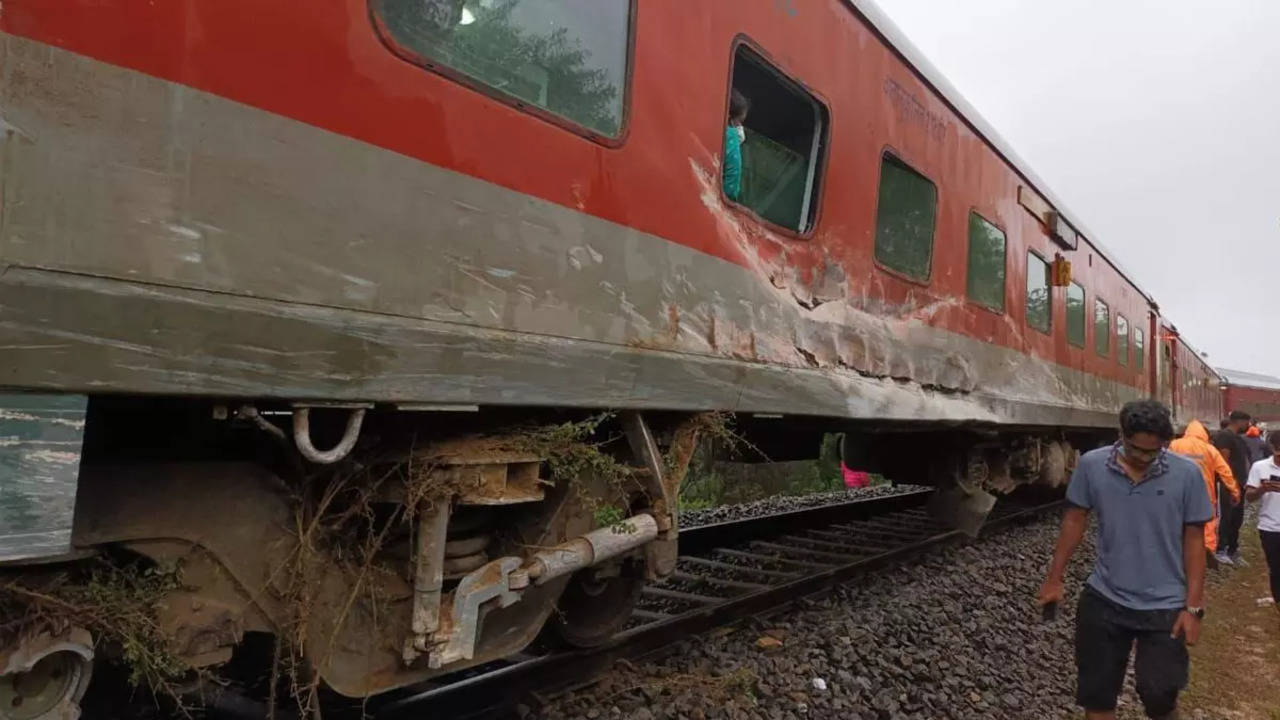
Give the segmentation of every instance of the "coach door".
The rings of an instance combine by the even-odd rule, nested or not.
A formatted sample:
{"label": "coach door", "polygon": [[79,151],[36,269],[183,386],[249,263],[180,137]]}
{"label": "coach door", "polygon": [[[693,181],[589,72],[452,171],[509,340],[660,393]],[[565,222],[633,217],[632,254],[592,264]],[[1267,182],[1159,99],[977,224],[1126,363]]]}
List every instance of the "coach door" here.
{"label": "coach door", "polygon": [[1161,364],[1161,375],[1159,400],[1176,413],[1178,405],[1178,379],[1179,371],[1175,349],[1176,336],[1165,332],[1161,337],[1160,344]]}
{"label": "coach door", "polygon": [[1165,370],[1162,355],[1162,349],[1164,342],[1161,336],[1159,320],[1156,312],[1149,312],[1149,321],[1146,325],[1147,341],[1141,351],[1146,361],[1148,397],[1164,401],[1167,385],[1167,378],[1164,374]]}

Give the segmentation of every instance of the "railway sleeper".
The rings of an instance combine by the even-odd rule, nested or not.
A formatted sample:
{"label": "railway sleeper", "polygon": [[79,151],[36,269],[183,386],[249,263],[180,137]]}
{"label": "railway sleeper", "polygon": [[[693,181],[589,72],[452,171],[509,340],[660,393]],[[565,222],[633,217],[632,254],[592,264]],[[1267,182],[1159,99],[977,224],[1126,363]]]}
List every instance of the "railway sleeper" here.
{"label": "railway sleeper", "polygon": [[691,564],[740,575],[754,576],[765,579],[771,578],[776,580],[785,581],[794,579],[802,575],[801,571],[787,571],[763,568],[756,566],[747,566],[723,562],[706,558],[681,556],[678,560],[682,563]]}
{"label": "railway sleeper", "polygon": [[863,543],[857,543],[847,540],[840,542],[835,542],[794,535],[787,535],[776,539],[804,547],[814,547],[842,553],[850,553],[862,556],[876,553],[877,547]]}
{"label": "railway sleeper", "polygon": [[753,541],[750,546],[778,553],[788,559],[795,556],[823,561],[829,560],[838,563],[844,563],[856,561],[862,555],[854,553],[845,552],[839,553],[819,550],[776,542],[764,541]]}
{"label": "railway sleeper", "polygon": [[772,554],[759,554],[728,548],[716,548],[715,553],[728,557],[750,562],[760,562],[811,569],[822,569],[836,567],[835,563],[818,562],[795,559]]}
{"label": "railway sleeper", "polygon": [[809,530],[805,534],[827,541],[834,541],[833,544],[843,546],[854,545],[870,552],[880,552],[902,542],[898,539],[887,539],[882,536],[867,535],[845,532],[834,532],[815,530]]}
{"label": "railway sleeper", "polygon": [[690,573],[678,570],[672,574],[671,579],[681,581],[695,586],[704,585],[716,586],[732,590],[749,592],[769,588],[768,584],[755,583]]}

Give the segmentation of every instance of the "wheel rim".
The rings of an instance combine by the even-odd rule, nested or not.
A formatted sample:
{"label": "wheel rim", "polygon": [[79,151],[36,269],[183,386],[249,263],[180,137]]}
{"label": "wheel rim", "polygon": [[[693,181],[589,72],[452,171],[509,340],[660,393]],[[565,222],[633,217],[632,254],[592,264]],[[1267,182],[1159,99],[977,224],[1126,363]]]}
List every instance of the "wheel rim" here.
{"label": "wheel rim", "polygon": [[631,612],[644,584],[643,562],[624,561],[620,574],[608,577],[599,577],[589,568],[574,575],[557,605],[558,610],[552,615],[552,626],[560,640],[574,647],[594,647],[606,641],[623,628],[631,617]]}
{"label": "wheel rim", "polygon": [[82,684],[82,679],[88,670],[88,661],[76,652],[64,650],[49,654],[38,661],[29,670],[0,676],[0,716],[14,720],[41,720],[45,718],[62,717],[60,710],[67,702],[76,703]]}

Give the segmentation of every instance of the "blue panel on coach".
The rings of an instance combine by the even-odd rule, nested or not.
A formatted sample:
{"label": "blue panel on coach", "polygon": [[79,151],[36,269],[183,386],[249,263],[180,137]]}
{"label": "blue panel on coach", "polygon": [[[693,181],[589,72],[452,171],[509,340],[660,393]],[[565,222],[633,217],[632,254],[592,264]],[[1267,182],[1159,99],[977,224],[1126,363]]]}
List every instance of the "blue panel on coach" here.
{"label": "blue panel on coach", "polygon": [[0,561],[55,556],[70,552],[73,518],[87,402],[83,395],[0,394]]}

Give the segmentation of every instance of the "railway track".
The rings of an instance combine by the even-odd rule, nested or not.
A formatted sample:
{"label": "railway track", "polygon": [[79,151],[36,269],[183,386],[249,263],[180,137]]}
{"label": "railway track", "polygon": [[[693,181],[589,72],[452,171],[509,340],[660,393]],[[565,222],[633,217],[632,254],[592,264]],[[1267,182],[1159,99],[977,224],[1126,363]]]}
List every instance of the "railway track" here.
{"label": "railway track", "polygon": [[[793,601],[962,537],[959,532],[942,526],[925,508],[932,491],[922,490],[692,528],[680,532],[681,553],[675,573],[664,583],[645,587],[627,628],[600,647],[521,656],[467,671],[400,695],[374,710],[378,720],[416,716],[427,710],[435,717],[489,718],[532,696],[548,695],[587,683],[620,659],[639,659],[699,633],[781,607]],[[1005,500],[997,505],[983,531],[1022,519],[1034,517],[1059,505],[1060,500]]]}

